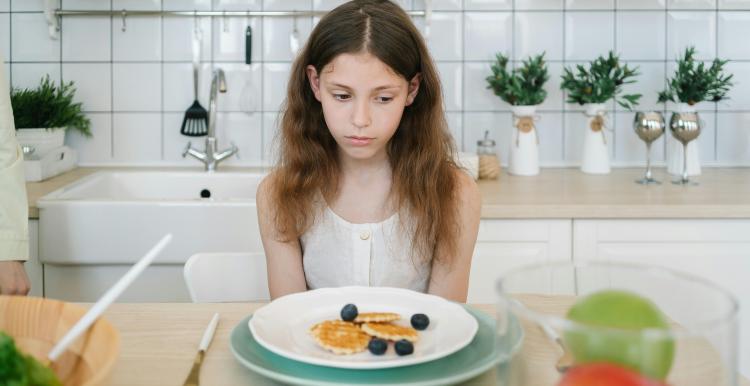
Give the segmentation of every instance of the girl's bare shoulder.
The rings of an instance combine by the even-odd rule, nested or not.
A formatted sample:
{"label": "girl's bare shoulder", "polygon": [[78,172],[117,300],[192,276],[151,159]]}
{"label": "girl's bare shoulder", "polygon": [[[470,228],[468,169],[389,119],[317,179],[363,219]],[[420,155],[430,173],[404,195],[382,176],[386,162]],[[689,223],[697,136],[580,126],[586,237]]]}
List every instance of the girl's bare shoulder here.
{"label": "girl's bare shoulder", "polygon": [[454,171],[456,178],[456,192],[460,202],[467,203],[481,203],[481,195],[477,182],[468,173],[461,169],[457,169]]}
{"label": "girl's bare shoulder", "polygon": [[276,171],[272,171],[264,177],[259,184],[256,193],[256,201],[259,205],[263,205],[267,204],[276,180],[277,176]]}

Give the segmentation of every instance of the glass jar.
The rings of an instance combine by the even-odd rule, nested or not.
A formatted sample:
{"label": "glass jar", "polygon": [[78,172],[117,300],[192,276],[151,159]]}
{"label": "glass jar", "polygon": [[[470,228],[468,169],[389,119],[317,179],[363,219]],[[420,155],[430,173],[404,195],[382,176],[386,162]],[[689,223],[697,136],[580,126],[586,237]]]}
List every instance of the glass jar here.
{"label": "glass jar", "polygon": [[[497,283],[497,339],[504,361],[498,368],[498,383],[507,386],[559,386],[591,384],[674,386],[738,386],[738,302],[729,292],[702,278],[655,266],[613,262],[578,262],[562,261],[540,263],[516,268],[503,274]],[[573,305],[579,305],[575,315],[592,320],[589,324],[568,318]],[[582,309],[578,302],[589,296],[597,296],[599,300]],[[620,304],[620,316],[613,317],[618,311],[610,307],[597,313],[606,304]],[[631,326],[619,326],[616,320],[628,320]],[[607,320],[610,325],[594,323],[596,319]],[[649,326],[642,328],[632,328],[633,322]],[[588,383],[595,376],[600,383]],[[665,322],[669,327],[656,327]]]}
{"label": "glass jar", "polygon": [[499,160],[497,156],[496,147],[496,142],[488,137],[490,131],[485,131],[484,139],[477,141],[477,152],[479,160],[479,179],[486,179],[493,180],[499,177],[501,169]]}

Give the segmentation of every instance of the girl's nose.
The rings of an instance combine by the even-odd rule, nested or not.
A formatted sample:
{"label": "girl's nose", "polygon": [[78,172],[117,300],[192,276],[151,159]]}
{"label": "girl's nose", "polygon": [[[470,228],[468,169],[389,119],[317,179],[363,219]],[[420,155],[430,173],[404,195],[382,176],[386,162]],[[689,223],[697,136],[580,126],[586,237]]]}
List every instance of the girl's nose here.
{"label": "girl's nose", "polygon": [[352,124],[358,128],[363,128],[369,126],[371,123],[371,119],[369,101],[365,100],[360,101],[356,102],[352,116]]}

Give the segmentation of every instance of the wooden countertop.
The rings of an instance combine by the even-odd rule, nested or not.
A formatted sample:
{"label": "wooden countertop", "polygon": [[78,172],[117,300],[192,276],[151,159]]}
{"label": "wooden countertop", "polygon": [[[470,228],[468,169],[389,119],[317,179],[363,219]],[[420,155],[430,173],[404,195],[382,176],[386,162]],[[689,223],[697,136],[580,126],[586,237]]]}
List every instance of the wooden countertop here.
{"label": "wooden countertop", "polygon": [[[104,316],[119,330],[121,339],[120,356],[114,367],[109,386],[181,385],[190,370],[203,331],[214,313],[220,313],[220,321],[213,341],[208,350],[201,372],[201,384],[214,386],[269,385],[281,385],[254,373],[235,361],[229,347],[229,338],[231,331],[242,319],[256,310],[263,303],[216,303],[212,304],[168,303],[139,304],[135,303],[117,303],[108,309]],[[528,372],[529,377],[523,381],[525,386],[553,386],[558,376],[554,366],[560,354],[558,347],[550,342],[539,328],[525,327],[524,345],[517,359]],[[670,384],[679,385],[716,384],[716,374],[710,374],[715,362],[701,358],[701,363],[682,361],[686,358],[678,355],[670,374]],[[521,300],[529,307],[545,313],[563,314],[573,301],[570,297],[524,296]],[[488,386],[497,384],[497,369],[493,369],[465,383],[472,386]],[[475,305],[474,307],[494,317],[495,313],[494,305]],[[700,376],[707,377],[707,383],[700,383]],[[740,385],[748,386],[747,381],[741,378]]]}
{"label": "wooden countertop", "polygon": [[701,184],[697,186],[683,186],[673,185],[670,178],[663,169],[655,169],[654,178],[663,181],[661,185],[642,186],[633,182],[643,176],[643,168],[614,169],[609,175],[589,175],[572,168],[543,169],[539,176],[522,177],[503,174],[498,181],[479,183],[483,199],[482,218],[750,218],[750,168],[703,168],[703,174],[693,179]]}
{"label": "wooden countertop", "polygon": [[[662,181],[662,185],[643,186],[633,183],[643,175],[643,168],[614,169],[610,175],[587,175],[574,168],[542,169],[541,175],[530,177],[521,177],[504,174],[496,181],[481,181],[479,185],[483,197],[482,218],[489,219],[534,218],[750,218],[750,168],[703,168],[703,174],[693,179],[701,184],[697,186],[678,186],[670,183],[670,178],[663,169],[655,169],[655,178]],[[79,168],[42,182],[26,183],[29,202],[29,218],[36,219],[39,215],[35,202],[44,195],[99,170],[186,170],[199,171],[199,168]],[[248,168],[224,168],[224,170],[260,170]]]}

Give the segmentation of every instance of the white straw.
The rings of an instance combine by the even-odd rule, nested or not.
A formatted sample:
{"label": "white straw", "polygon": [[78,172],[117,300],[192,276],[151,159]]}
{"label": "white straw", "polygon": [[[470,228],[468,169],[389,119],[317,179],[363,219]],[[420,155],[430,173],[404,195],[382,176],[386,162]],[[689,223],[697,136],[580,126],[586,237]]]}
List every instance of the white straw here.
{"label": "white straw", "polygon": [[76,338],[88,328],[105,310],[110,304],[116,300],[119,296],[139,275],[155,258],[172,239],[172,234],[167,234],[144,256],[118,280],[84,315],[63,337],[52,349],[48,355],[48,359],[53,362],[63,353],[68,346],[74,342]]}

